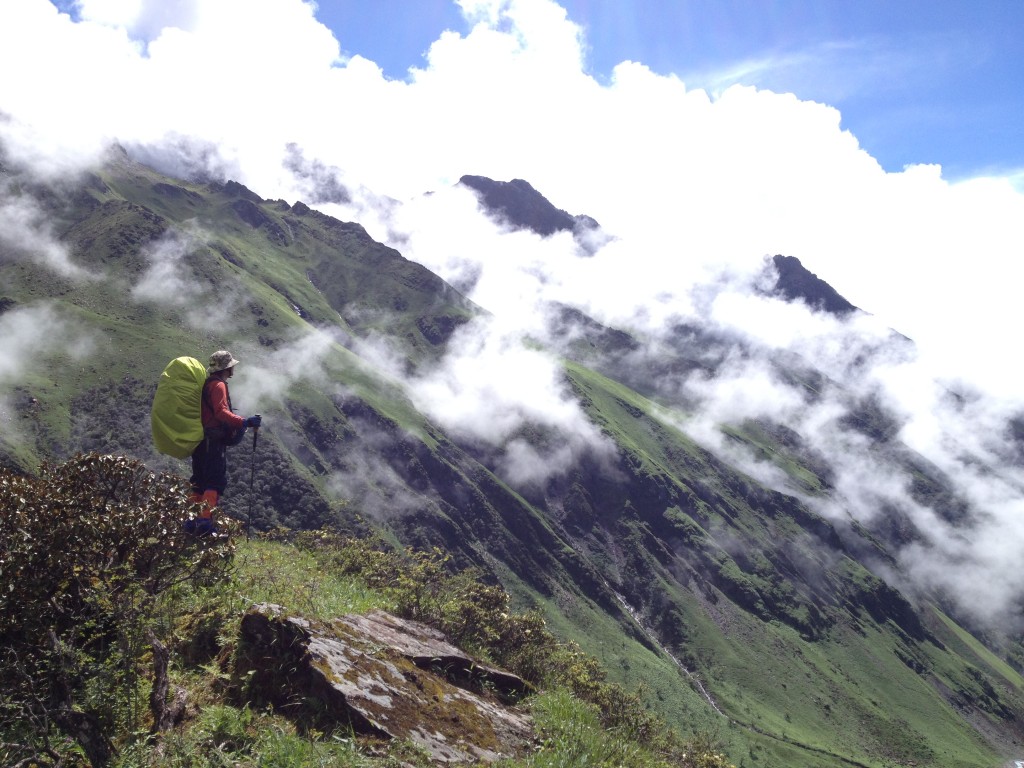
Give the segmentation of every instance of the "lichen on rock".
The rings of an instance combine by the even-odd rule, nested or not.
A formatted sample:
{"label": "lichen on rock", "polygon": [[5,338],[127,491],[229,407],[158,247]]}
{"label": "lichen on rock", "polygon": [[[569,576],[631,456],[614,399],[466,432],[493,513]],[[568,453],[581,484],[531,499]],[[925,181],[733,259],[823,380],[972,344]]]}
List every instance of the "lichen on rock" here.
{"label": "lichen on rock", "polygon": [[323,730],[351,726],[356,732],[388,739],[406,739],[426,750],[434,760],[442,762],[492,761],[521,753],[533,741],[532,722],[526,713],[510,703],[525,694],[528,685],[515,675],[479,663],[448,642],[440,632],[416,622],[403,620],[381,611],[341,617],[327,624],[289,615],[279,606],[264,604],[255,606],[243,617],[234,673],[246,699],[257,704],[271,704],[284,713]]}

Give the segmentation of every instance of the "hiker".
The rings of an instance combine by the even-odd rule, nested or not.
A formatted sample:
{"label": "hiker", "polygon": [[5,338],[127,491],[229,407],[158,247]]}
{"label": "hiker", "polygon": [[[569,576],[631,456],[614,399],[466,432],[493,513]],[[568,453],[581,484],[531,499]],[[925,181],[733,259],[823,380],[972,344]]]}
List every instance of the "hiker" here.
{"label": "hiker", "polygon": [[191,502],[204,504],[199,519],[210,521],[212,509],[218,506],[219,499],[227,484],[226,448],[241,443],[246,428],[259,429],[262,418],[258,415],[244,418],[233,413],[227,381],[233,375],[234,367],[238,362],[228,351],[221,350],[212,354],[207,369],[207,378],[203,388],[201,406],[201,415],[204,437],[192,453]]}

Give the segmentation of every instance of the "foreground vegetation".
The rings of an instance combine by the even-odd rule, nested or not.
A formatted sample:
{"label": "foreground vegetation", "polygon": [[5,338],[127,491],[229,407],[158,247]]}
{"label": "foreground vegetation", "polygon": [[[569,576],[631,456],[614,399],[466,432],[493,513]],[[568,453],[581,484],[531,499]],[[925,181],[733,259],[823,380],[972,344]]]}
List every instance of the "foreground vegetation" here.
{"label": "foreground vegetation", "polygon": [[537,750],[507,764],[528,766],[615,765],[709,768],[728,765],[707,734],[682,738],[647,709],[640,695],[607,682],[599,664],[573,644],[558,641],[537,612],[513,612],[508,594],[471,571],[453,572],[444,553],[388,550],[379,540],[349,538],[333,532],[280,533],[246,541],[238,527],[222,518],[218,536],[195,538],[183,530],[195,511],[187,504],[179,478],[154,474],[129,459],[91,454],[43,468],[38,478],[0,473],[0,738],[0,764],[14,766],[289,766],[421,764],[426,760],[411,744],[372,742],[343,727],[326,734],[272,712],[249,707],[231,671],[238,619],[253,602],[274,602],[309,618],[323,619],[379,608],[433,625],[470,653],[521,675],[535,690],[523,704],[531,709],[537,726]]}

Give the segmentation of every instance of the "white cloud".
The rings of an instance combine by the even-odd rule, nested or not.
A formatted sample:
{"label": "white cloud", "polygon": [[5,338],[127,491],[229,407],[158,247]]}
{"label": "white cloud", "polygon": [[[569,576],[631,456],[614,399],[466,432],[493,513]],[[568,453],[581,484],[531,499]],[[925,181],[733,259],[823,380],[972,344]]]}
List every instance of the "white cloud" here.
{"label": "white cloud", "polygon": [[20,408],[15,406],[11,392],[16,387],[21,386],[31,377],[44,375],[48,366],[54,365],[60,356],[74,360],[84,358],[93,348],[93,338],[77,329],[69,318],[64,317],[48,303],[18,306],[0,314],[0,431],[8,441],[17,442],[12,438],[18,434],[17,414]]}
{"label": "white cloud", "polygon": [[194,329],[226,335],[236,326],[243,303],[249,295],[240,284],[226,280],[215,284],[203,279],[193,271],[193,263],[210,257],[199,252],[206,247],[204,231],[194,222],[188,222],[182,227],[171,225],[160,237],[144,246],[139,254],[148,264],[130,288],[130,296],[136,303],[152,303],[181,316]]}
{"label": "white cloud", "polygon": [[26,260],[42,265],[62,277],[80,279],[88,277],[89,272],[73,262],[65,245],[59,241],[53,232],[47,215],[35,199],[27,195],[13,194],[8,185],[0,183],[0,264],[7,260]]}
{"label": "white cloud", "polygon": [[200,0],[76,0],[76,6],[82,19],[107,26],[125,28],[133,39],[145,41],[156,38],[165,28],[175,28],[190,30],[194,28],[200,8]]}
{"label": "white cloud", "polygon": [[150,263],[130,291],[135,301],[146,301],[169,306],[181,307],[202,302],[209,289],[198,284],[188,272],[185,257],[198,246],[197,241],[186,232],[170,229],[159,238],[142,249],[142,255]]}
{"label": "white cloud", "polygon": [[233,354],[239,361],[232,386],[241,396],[239,402],[246,402],[246,411],[266,410],[274,406],[279,406],[288,394],[288,390],[297,383],[304,382],[325,385],[329,379],[325,366],[332,347],[336,349],[334,338],[327,332],[315,329],[309,329],[290,343],[270,351],[254,346]]}
{"label": "white cloud", "polygon": [[409,383],[411,396],[418,408],[458,435],[504,449],[512,442],[507,460],[518,467],[514,473],[522,479],[536,478],[536,470],[542,469],[535,456],[529,455],[515,439],[522,428],[532,426],[555,430],[563,442],[557,451],[560,461],[552,454],[547,456],[549,462],[542,474],[548,476],[568,467],[561,449],[567,445],[577,454],[588,449],[605,449],[605,441],[568,391],[560,363],[548,353],[527,344],[520,329],[504,327],[496,321],[478,320],[458,331],[441,366],[414,379]]}
{"label": "white cloud", "polygon": [[7,386],[22,379],[29,372],[38,373],[45,367],[48,356],[63,347],[70,329],[49,306],[39,305],[22,308],[15,308],[0,315],[0,384]]}
{"label": "white cloud", "polygon": [[336,451],[332,459],[332,469],[327,479],[328,488],[358,511],[379,521],[399,518],[437,505],[437,498],[431,490],[414,491],[392,466],[380,454],[391,450],[406,437],[399,431],[393,432],[381,429],[380,425],[357,417],[350,417],[347,425],[352,434]]}
{"label": "white cloud", "polygon": [[340,460],[345,468],[333,470],[328,477],[328,487],[330,491],[343,499],[361,514],[377,520],[398,519],[410,513],[419,511],[437,503],[429,495],[414,493],[401,477],[373,451],[372,443],[360,443],[355,450],[351,445]]}

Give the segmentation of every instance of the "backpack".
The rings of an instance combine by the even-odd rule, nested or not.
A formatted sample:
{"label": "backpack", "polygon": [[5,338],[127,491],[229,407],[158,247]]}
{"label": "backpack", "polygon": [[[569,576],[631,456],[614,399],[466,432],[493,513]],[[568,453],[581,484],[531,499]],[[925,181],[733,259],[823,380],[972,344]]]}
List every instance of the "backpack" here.
{"label": "backpack", "polygon": [[161,453],[181,459],[189,457],[205,436],[201,419],[202,398],[207,377],[206,367],[198,360],[192,357],[183,356],[172,360],[163,370],[158,383],[151,410],[151,420],[153,439],[156,449]]}

